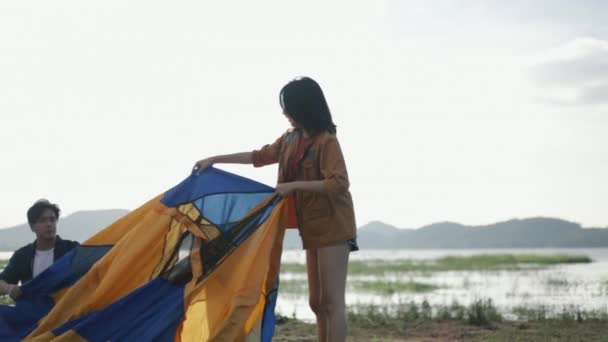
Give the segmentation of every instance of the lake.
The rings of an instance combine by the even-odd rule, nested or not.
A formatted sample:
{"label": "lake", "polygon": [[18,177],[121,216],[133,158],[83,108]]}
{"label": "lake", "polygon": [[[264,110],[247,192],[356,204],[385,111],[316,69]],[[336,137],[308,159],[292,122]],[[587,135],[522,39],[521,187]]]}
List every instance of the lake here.
{"label": "lake", "polygon": [[[380,277],[363,275],[349,276],[349,282],[360,281],[411,281],[434,285],[439,288],[429,292],[420,293],[407,291],[383,295],[349,288],[346,295],[347,305],[366,304],[386,305],[413,302],[420,304],[425,300],[433,306],[450,304],[455,301],[465,306],[479,299],[492,299],[493,303],[508,318],[512,309],[518,307],[538,308],[543,307],[549,312],[558,313],[564,310],[600,310],[608,313],[608,248],[592,248],[590,249],[478,249],[456,250],[363,250],[351,254],[351,260],[429,260],[447,256],[466,256],[488,254],[497,254],[586,255],[592,259],[592,263],[554,265],[540,270],[500,271],[452,271],[421,274],[413,272],[400,274],[386,274]],[[307,293],[284,293],[280,291],[276,310],[286,316],[296,315],[300,319],[311,320],[315,317],[308,307]],[[283,252],[283,262],[292,262],[305,263],[305,251],[289,251]],[[283,273],[281,279],[300,279],[305,282],[305,274],[295,274]]]}
{"label": "lake", "polygon": [[[518,307],[538,308],[543,307],[549,312],[559,313],[563,310],[597,310],[608,312],[608,248],[592,248],[590,249],[496,249],[438,250],[362,250],[351,254],[351,260],[431,260],[446,256],[466,256],[488,254],[586,255],[592,259],[591,263],[553,265],[546,268],[514,271],[453,271],[426,273],[415,272],[389,273],[380,276],[360,274],[349,277],[349,285],[346,297],[347,305],[368,304],[387,305],[412,302],[421,303],[425,300],[433,306],[450,304],[455,301],[465,306],[478,299],[492,299],[494,305],[508,318],[512,309]],[[308,306],[307,291],[280,290],[276,311],[283,315],[310,321],[315,318]],[[433,285],[435,289],[425,292],[397,291],[385,294],[353,288],[350,283],[359,282],[402,282],[408,281]],[[301,250],[285,250],[282,256],[282,263],[305,263],[305,252]],[[283,272],[280,279],[285,282],[306,284],[306,273],[293,273]],[[13,252],[0,252],[0,259],[8,259]]]}

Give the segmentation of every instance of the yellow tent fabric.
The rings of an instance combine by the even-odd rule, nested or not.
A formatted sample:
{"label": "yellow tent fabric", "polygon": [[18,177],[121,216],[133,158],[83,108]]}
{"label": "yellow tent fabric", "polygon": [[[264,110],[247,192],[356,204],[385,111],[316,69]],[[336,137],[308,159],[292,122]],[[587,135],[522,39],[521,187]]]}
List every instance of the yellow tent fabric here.
{"label": "yellow tent fabric", "polygon": [[50,283],[58,276],[89,262],[91,266],[71,285],[49,291],[53,306],[28,332],[25,340],[50,341],[127,340],[135,337],[180,341],[254,341],[268,340],[272,333],[274,303],[269,307],[273,295],[275,301],[282,243],[287,217],[287,206],[268,186],[213,168],[202,176],[192,175],[173,189],[154,198],[109,226],[82,244],[63,268],[58,267],[47,278]]}

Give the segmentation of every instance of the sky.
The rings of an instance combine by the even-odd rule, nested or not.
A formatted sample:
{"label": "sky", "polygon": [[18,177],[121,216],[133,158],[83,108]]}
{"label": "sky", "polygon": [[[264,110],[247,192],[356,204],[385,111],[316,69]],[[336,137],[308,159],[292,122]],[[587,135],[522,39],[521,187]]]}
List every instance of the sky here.
{"label": "sky", "polygon": [[[334,1],[211,2],[109,1],[97,2],[67,1],[0,2],[0,228],[25,223],[27,208],[39,197],[58,203],[65,215],[82,210],[119,208],[134,209],[186,178],[196,160],[212,155],[253,150],[272,142],[289,127],[277,101],[280,88],[294,77],[305,75],[317,79],[327,96],[347,164],[358,225],[377,219],[401,228],[415,228],[443,220],[478,226],[515,218],[543,216],[563,218],[590,227],[608,227],[608,3],[600,0],[540,0]],[[216,165],[221,168],[275,186],[277,166],[256,169],[241,165]]]}

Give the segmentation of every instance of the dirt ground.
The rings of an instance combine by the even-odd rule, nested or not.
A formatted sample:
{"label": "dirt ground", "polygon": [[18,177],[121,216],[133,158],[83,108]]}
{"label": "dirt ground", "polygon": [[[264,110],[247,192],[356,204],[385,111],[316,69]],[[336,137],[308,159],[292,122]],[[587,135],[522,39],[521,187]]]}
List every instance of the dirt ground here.
{"label": "dirt ground", "polygon": [[[507,322],[495,323],[485,327],[474,326],[461,321],[437,321],[407,322],[401,325],[392,325],[372,327],[365,327],[349,325],[348,341],[406,341],[410,342],[443,341],[583,341],[608,341],[608,321],[586,321],[580,322],[572,321],[546,320],[531,322]],[[292,319],[288,319],[278,323],[273,341],[316,341],[316,326]]]}

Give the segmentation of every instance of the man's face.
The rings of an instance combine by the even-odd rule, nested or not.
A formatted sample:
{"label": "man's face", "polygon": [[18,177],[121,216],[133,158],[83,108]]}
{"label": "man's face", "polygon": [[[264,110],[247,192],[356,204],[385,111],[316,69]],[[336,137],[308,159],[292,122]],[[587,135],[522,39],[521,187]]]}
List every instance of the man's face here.
{"label": "man's face", "polygon": [[55,238],[56,234],[57,217],[52,209],[45,209],[41,216],[38,219],[31,227],[38,239],[48,240]]}

